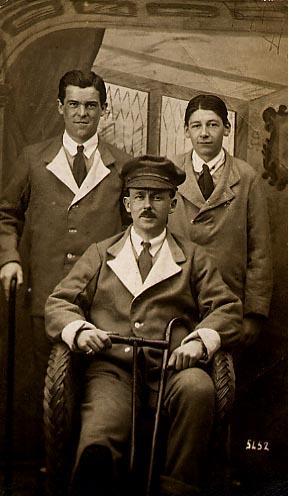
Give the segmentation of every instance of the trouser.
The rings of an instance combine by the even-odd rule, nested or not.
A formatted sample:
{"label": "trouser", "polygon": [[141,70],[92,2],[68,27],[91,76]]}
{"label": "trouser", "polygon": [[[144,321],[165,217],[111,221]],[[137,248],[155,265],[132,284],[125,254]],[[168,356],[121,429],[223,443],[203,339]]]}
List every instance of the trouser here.
{"label": "trouser", "polygon": [[34,414],[33,439],[35,439],[36,445],[36,459],[39,463],[39,465],[43,465],[45,461],[44,439],[43,416],[43,408],[44,384],[50,351],[51,349],[51,344],[48,339],[45,332],[45,325],[43,317],[37,317],[33,316],[32,319],[33,362],[33,384],[32,388],[34,396]]}
{"label": "trouser", "polygon": [[[161,478],[160,493],[168,495],[186,495],[198,493],[201,486],[201,478],[207,452],[214,414],[214,387],[210,376],[203,370],[196,367],[177,372],[169,372],[164,397],[164,407],[168,415],[169,428],[164,473]],[[131,374],[114,365],[100,360],[92,361],[87,371],[85,395],[81,410],[81,430],[75,469],[83,452],[89,446],[95,444],[109,449],[111,454],[115,478],[121,473],[123,456],[127,456],[127,451],[131,430],[131,395],[132,379]],[[136,404],[140,409],[140,399]]]}

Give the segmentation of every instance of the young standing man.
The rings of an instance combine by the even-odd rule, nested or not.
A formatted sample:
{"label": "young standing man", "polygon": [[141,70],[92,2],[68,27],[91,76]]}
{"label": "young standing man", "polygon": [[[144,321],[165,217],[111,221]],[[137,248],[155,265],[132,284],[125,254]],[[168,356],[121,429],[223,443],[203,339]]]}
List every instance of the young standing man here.
{"label": "young standing man", "polygon": [[[63,135],[25,148],[19,159],[15,175],[3,194],[0,203],[0,279],[7,297],[12,276],[16,276],[18,286],[23,283],[22,266],[18,245],[24,223],[27,227],[29,236],[29,279],[28,285],[31,290],[31,311],[35,376],[31,391],[37,400],[37,415],[39,415],[39,428],[42,423],[42,406],[44,379],[50,347],[45,333],[44,320],[44,303],[55,286],[69,271],[73,265],[92,242],[102,240],[119,232],[122,228],[121,205],[122,181],[120,177],[120,169],[129,156],[113,146],[102,141],[97,132],[98,123],[106,108],[106,92],[105,85],[101,77],[92,72],[85,73],[79,70],[71,70],[62,77],[59,84],[58,111],[63,117],[65,128]],[[41,442],[41,430],[39,434],[37,438]]]}
{"label": "young standing man", "polygon": [[[115,332],[122,336],[132,335],[154,339],[161,339],[170,320],[175,317],[183,317],[190,325],[172,332],[173,350],[169,359],[169,370],[164,399],[164,407],[167,412],[170,426],[164,471],[160,484],[160,494],[187,495],[198,493],[201,487],[201,478],[205,463],[214,416],[214,386],[205,366],[219,348],[231,348],[239,344],[241,319],[241,302],[224,283],[204,249],[191,242],[176,238],[167,228],[167,221],[176,208],[175,189],[185,180],[185,173],[166,158],[146,156],[129,161],[125,166],[122,173],[128,193],[124,200],[126,211],[132,215],[133,224],[123,233],[100,243],[91,245],[64,280],[56,288],[46,302],[46,326],[49,337],[54,341],[65,341],[71,349],[88,354],[90,361],[86,370],[84,396],[81,409],[81,429],[74,475],[74,493],[88,495],[113,494],[117,489],[111,487],[117,483],[128,448],[131,426],[132,348],[111,344],[108,332]],[[143,353],[145,384],[152,395],[156,387],[156,376],[160,371],[160,354],[151,348],[144,348]]]}
{"label": "young standing man", "polygon": [[224,102],[217,96],[204,94],[190,99],[185,114],[185,133],[192,143],[193,149],[187,153],[171,158],[186,174],[186,180],[180,187],[177,197],[178,201],[176,209],[169,221],[169,228],[181,235],[203,246],[215,261],[224,280],[243,302],[243,327],[242,342],[248,345],[255,341],[269,312],[272,286],[271,254],[267,208],[265,195],[263,191],[260,177],[252,167],[244,161],[231,156],[222,147],[223,137],[229,135],[230,131],[227,108]]}

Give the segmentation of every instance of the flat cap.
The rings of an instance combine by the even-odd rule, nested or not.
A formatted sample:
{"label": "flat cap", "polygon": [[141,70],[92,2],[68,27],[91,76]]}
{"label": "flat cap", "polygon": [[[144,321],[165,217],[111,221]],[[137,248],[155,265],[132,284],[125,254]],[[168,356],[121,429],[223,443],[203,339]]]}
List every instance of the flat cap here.
{"label": "flat cap", "polygon": [[132,187],[133,188],[144,188],[167,189],[177,189],[177,186],[184,182],[186,176],[185,172],[178,168],[169,158],[150,155],[145,155],[133,159],[124,164],[121,174],[125,182],[126,188]]}

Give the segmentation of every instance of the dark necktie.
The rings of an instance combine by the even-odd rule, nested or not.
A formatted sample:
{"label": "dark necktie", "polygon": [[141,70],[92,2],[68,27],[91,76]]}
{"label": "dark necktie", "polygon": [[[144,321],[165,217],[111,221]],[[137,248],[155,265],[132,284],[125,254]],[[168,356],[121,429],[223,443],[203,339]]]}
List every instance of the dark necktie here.
{"label": "dark necktie", "polygon": [[152,265],[152,257],[149,251],[150,247],[151,247],[151,243],[142,241],[144,242],[141,243],[143,247],[138,259],[138,264],[143,283],[151,269]]}
{"label": "dark necktie", "polygon": [[77,153],[74,159],[73,164],[73,174],[78,187],[80,187],[87,174],[84,156],[83,152],[84,148],[83,144],[82,146],[77,146]]}
{"label": "dark necktie", "polygon": [[212,177],[210,173],[208,165],[204,164],[203,165],[203,170],[198,180],[198,184],[202,193],[204,198],[207,200],[210,196],[212,193],[214,189],[214,185]]}

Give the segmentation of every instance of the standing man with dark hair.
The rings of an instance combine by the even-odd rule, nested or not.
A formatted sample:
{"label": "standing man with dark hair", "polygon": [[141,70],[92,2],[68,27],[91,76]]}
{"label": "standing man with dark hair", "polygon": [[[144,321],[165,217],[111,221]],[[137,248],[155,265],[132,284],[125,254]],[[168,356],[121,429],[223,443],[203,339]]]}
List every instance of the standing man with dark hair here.
{"label": "standing man with dark hair", "polygon": [[39,407],[37,412],[41,415],[43,385],[49,352],[49,343],[46,337],[43,318],[45,301],[55,286],[69,271],[73,265],[92,242],[100,241],[119,232],[122,228],[121,211],[121,203],[122,181],[119,174],[123,163],[128,159],[128,155],[109,144],[103,142],[97,132],[99,120],[106,110],[106,92],[105,85],[101,77],[92,72],[85,73],[79,70],[68,71],[61,79],[59,86],[58,111],[63,116],[65,127],[63,135],[25,148],[19,159],[15,176],[4,192],[0,204],[0,278],[7,298],[12,277],[16,275],[18,287],[23,281],[21,258],[18,251],[18,244],[21,234],[19,229],[24,223],[28,225],[30,240],[30,286],[32,290],[31,314],[32,318],[33,345],[35,356],[35,389]]}
{"label": "standing man with dark hair", "polygon": [[246,345],[254,342],[261,329],[264,318],[268,316],[272,289],[271,254],[267,209],[265,195],[263,191],[260,177],[252,167],[244,161],[231,156],[222,147],[223,137],[229,135],[230,131],[227,108],[224,102],[218,96],[203,94],[190,100],[185,113],[185,134],[192,141],[193,150],[173,158],[174,162],[186,172],[186,180],[180,187],[178,194],[178,203],[174,214],[170,217],[169,226],[172,230],[203,246],[215,260],[224,280],[243,302],[243,340]]}

